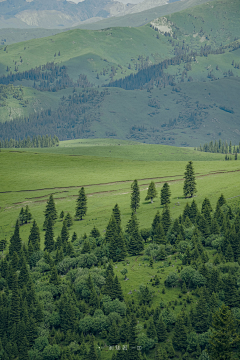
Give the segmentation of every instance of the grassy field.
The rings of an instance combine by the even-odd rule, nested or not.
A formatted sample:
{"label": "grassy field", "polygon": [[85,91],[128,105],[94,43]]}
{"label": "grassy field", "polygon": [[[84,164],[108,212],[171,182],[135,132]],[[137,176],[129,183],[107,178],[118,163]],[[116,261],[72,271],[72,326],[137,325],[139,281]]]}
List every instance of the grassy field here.
{"label": "grassy field", "polygon": [[[58,214],[63,210],[74,216],[76,197],[81,186],[85,187],[88,198],[88,213],[84,220],[79,222],[74,222],[71,232],[76,231],[79,236],[90,232],[95,224],[103,234],[106,227],[113,207],[117,202],[121,209],[123,225],[125,227],[131,215],[130,202],[131,183],[134,179],[138,179],[141,191],[141,205],[137,212],[142,227],[149,227],[157,210],[162,211],[159,198],[152,204],[144,200],[150,180],[154,180],[159,193],[164,182],[168,181],[171,187],[172,195],[170,208],[173,219],[183,211],[184,205],[190,200],[182,198],[183,175],[187,161],[191,159],[193,150],[175,149],[175,153],[185,151],[184,161],[149,161],[151,154],[151,146],[139,145],[128,146],[128,157],[119,158],[121,152],[118,152],[118,158],[113,156],[109,157],[85,156],[75,156],[63,154],[46,153],[22,151],[5,151],[0,152],[1,172],[0,196],[1,202],[0,216],[1,220],[0,236],[9,238],[13,231],[13,227],[21,208],[27,205],[41,228],[41,236],[43,242],[43,235],[42,226],[44,218],[43,212],[49,195],[53,192],[56,203]],[[213,161],[213,154],[205,154],[206,161],[194,161],[194,167],[196,172],[198,193],[195,199],[199,205],[207,195],[214,206],[218,197],[223,193],[232,202],[238,201],[240,193],[240,188],[238,179],[240,170],[239,161]],[[150,153],[147,161],[143,151],[143,161],[131,160],[137,158],[136,151],[142,148]],[[81,146],[85,149],[90,149],[92,153],[95,147],[95,155],[102,151],[106,151],[106,145],[100,146]],[[22,237],[26,242],[30,229],[30,225],[26,225],[20,228]],[[55,227],[55,236],[60,232],[62,223],[58,221]],[[167,149],[162,146],[161,150],[167,159]],[[109,145],[112,150],[121,148],[121,146]],[[60,147],[59,150],[70,149],[70,147]],[[212,161],[207,161],[208,155]],[[169,147],[169,152],[174,151]]]}

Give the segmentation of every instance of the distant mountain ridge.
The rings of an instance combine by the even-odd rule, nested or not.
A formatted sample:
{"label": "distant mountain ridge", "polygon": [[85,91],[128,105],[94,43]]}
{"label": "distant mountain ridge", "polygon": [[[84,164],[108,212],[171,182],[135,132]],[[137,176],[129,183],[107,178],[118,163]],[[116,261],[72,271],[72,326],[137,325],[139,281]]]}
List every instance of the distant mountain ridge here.
{"label": "distant mountain ridge", "polygon": [[121,16],[140,12],[159,6],[165,5],[180,0],[144,0],[138,4],[131,4],[131,0],[128,4],[124,4],[120,1],[108,0],[87,0],[77,3],[64,0],[0,0],[0,28],[18,28],[39,27],[48,29],[72,27],[84,22],[92,22],[108,18],[114,16]]}

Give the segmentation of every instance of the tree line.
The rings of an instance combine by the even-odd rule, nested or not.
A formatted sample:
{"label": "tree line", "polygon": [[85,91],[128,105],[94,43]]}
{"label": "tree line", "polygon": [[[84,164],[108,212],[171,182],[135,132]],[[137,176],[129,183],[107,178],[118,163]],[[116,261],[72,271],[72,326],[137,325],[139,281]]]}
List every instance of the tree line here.
{"label": "tree line", "polygon": [[51,147],[58,146],[59,144],[59,140],[57,136],[55,134],[52,139],[52,137],[47,135],[42,135],[44,136],[37,135],[39,136],[33,136],[32,139],[28,136],[27,138],[23,138],[22,140],[16,140],[11,138],[10,140],[7,139],[0,141],[0,148],[38,148]]}
{"label": "tree line", "polygon": [[[12,84],[17,81],[28,80],[34,82],[32,87],[40,91],[49,91],[54,92],[70,87],[90,87],[92,86],[89,82],[86,75],[79,74],[79,79],[75,82],[71,79],[67,73],[67,68],[65,65],[59,66],[53,62],[49,63],[39,66],[23,72],[18,72],[17,68],[15,68],[15,73],[10,72],[8,75],[4,75],[0,76],[0,83],[5,85]],[[6,71],[9,71],[8,66]]]}
{"label": "tree line", "polygon": [[239,146],[235,145],[232,145],[232,141],[229,142],[229,145],[227,141],[225,141],[225,142],[220,139],[217,141],[216,139],[215,142],[211,141],[209,143],[205,143],[202,147],[201,143],[200,146],[196,148],[199,151],[215,153],[230,154],[234,154],[239,153],[240,146],[240,142],[239,141]]}

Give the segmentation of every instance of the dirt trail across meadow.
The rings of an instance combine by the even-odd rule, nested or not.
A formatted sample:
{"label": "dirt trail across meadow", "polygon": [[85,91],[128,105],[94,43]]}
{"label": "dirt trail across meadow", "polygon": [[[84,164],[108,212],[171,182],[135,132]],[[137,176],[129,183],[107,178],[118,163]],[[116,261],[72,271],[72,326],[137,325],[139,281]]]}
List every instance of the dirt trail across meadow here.
{"label": "dirt trail across meadow", "polygon": [[[42,196],[27,198],[22,202],[14,203],[14,205],[19,206],[24,204],[35,203],[46,202],[50,194],[57,195],[57,194],[68,193],[68,190],[73,189],[78,189],[82,187],[82,186],[86,188],[90,188],[94,186],[110,186],[120,184],[132,183],[133,180],[125,180],[123,181],[119,181],[113,182],[84,185],[77,186],[61,187],[46,188],[36,189],[31,189],[11,191],[0,192],[0,194],[13,193],[22,193],[27,192],[59,190],[59,191],[49,193]],[[169,183],[174,182],[179,182],[184,180],[183,174],[179,175],[161,177],[157,177],[138,179],[138,181],[150,181],[155,180],[155,185],[161,184],[167,182]],[[132,191],[126,191],[126,189],[115,189],[111,190],[97,191],[90,193],[88,193],[87,196],[92,196],[107,195],[111,193],[117,195],[123,195],[128,194]],[[210,171],[209,173],[205,174],[196,173],[196,178],[202,178],[207,176],[211,176],[221,174],[226,174],[231,173],[240,172],[240,169],[236,170],[226,171],[227,170]],[[149,183],[144,184],[139,184],[140,192],[146,190]],[[79,195],[66,195],[66,197],[58,197],[60,198],[55,197],[55,200],[61,200],[66,199],[67,196],[73,198]],[[168,180],[161,180],[163,179],[170,179]],[[11,209],[8,207],[4,209]]]}

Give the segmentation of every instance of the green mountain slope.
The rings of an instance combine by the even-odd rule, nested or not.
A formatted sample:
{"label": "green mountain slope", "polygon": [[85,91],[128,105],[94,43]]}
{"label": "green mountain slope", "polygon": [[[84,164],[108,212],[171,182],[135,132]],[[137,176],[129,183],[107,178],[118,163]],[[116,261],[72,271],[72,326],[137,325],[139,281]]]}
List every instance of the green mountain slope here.
{"label": "green mountain slope", "polygon": [[[49,37],[6,46],[0,50],[0,83],[5,84],[23,85],[23,100],[10,97],[2,102],[6,104],[0,108],[1,121],[12,120],[15,115],[14,125],[1,125],[1,138],[32,135],[56,134],[61,140],[83,137],[131,139],[152,143],[195,146],[223,136],[227,139],[238,143],[240,131],[239,126],[239,104],[237,95],[239,91],[240,57],[240,21],[238,1],[217,0],[155,20],[150,24],[137,28],[112,28],[94,31],[86,30],[73,30]],[[19,116],[27,116],[23,123],[19,123]],[[86,94],[87,102],[84,106],[81,102]],[[108,86],[108,90],[100,91],[102,85]],[[51,107],[51,112],[37,112]],[[34,68],[52,62],[51,66]],[[96,88],[88,93],[88,87]]]}

